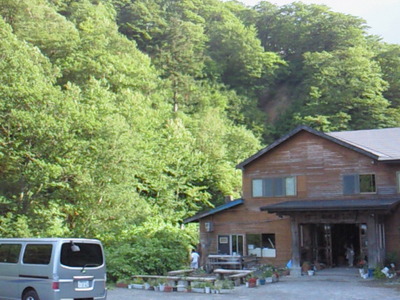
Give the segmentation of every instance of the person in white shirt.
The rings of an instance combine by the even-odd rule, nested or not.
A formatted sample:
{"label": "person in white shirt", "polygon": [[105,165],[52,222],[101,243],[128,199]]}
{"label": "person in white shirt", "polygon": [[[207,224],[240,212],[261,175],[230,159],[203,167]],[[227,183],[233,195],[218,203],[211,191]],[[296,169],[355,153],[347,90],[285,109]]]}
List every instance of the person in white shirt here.
{"label": "person in white shirt", "polygon": [[199,259],[200,255],[193,249],[191,255],[191,268],[194,269],[198,269],[199,267]]}

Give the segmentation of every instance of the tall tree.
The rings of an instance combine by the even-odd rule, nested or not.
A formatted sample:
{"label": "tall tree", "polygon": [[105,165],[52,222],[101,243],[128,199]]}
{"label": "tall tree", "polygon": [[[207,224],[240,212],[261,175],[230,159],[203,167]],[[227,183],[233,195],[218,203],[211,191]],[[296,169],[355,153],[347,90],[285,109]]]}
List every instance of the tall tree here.
{"label": "tall tree", "polygon": [[302,104],[304,108],[299,108],[299,115],[305,121],[311,118],[319,118],[324,117],[329,123],[329,130],[345,130],[369,128],[378,128],[391,126],[396,121],[391,119],[389,108],[389,103],[382,95],[388,84],[382,79],[381,72],[378,64],[372,60],[373,53],[361,47],[356,47],[331,52],[311,53],[305,54],[305,74],[307,74],[304,84],[307,94]]}

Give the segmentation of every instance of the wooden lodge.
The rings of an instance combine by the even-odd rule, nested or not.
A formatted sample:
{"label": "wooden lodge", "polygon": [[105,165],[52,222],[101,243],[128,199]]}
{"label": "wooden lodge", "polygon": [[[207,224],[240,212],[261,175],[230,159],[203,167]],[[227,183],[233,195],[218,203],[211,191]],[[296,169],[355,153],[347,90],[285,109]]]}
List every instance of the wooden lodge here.
{"label": "wooden lodge", "polygon": [[[206,264],[208,255],[237,255],[257,257],[260,262],[284,267],[291,259],[292,267],[292,274],[300,274],[300,266],[306,261],[325,265],[331,267],[367,261],[370,268],[383,265],[387,256],[395,253],[400,259],[400,128],[323,133],[304,126],[300,126],[244,161],[237,166],[243,173],[243,187],[242,198],[228,202],[223,205],[189,218],[185,222],[199,222],[202,263]],[[353,248],[355,260],[350,262],[346,256],[346,248]]]}

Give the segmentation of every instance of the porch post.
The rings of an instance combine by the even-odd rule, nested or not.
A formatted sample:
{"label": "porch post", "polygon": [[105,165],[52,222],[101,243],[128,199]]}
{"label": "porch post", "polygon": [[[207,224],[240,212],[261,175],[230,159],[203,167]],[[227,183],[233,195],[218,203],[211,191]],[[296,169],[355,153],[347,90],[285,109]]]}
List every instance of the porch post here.
{"label": "porch post", "polygon": [[299,233],[299,230],[297,216],[291,216],[291,223],[292,251],[292,260],[291,258],[292,267],[290,271],[290,275],[293,276],[301,276],[300,255]]}
{"label": "porch post", "polygon": [[373,269],[376,268],[379,261],[378,255],[379,253],[379,245],[378,241],[376,216],[373,213],[369,215],[368,214],[367,225],[368,248],[368,267]]}

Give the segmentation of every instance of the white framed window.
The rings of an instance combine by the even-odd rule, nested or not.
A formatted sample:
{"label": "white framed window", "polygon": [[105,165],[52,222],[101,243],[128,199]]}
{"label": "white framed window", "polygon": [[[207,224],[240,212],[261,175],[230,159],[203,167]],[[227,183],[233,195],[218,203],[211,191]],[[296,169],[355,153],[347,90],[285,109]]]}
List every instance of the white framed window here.
{"label": "white framed window", "polygon": [[286,177],[268,178],[257,179],[253,179],[252,184],[252,197],[272,197],[295,196],[297,193],[297,184],[295,176],[290,176]]}
{"label": "white framed window", "polygon": [[218,238],[218,254],[233,255],[244,255],[244,235],[237,234],[234,234],[230,235],[219,235]]}

